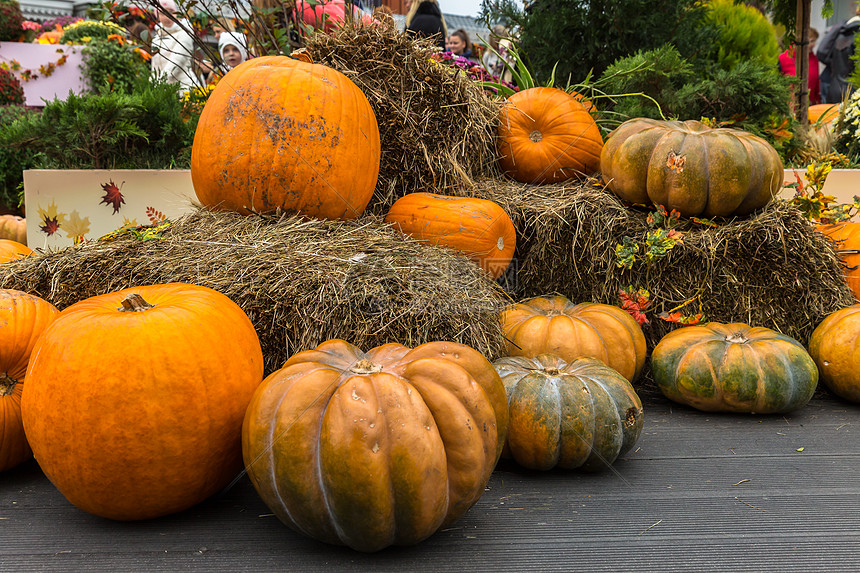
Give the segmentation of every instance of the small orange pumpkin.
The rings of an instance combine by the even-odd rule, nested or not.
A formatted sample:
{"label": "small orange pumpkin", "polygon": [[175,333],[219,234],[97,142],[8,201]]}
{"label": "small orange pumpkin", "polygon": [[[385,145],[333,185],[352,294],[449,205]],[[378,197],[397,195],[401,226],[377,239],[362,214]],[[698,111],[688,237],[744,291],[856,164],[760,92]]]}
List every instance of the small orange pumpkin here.
{"label": "small orange pumpkin", "polygon": [[209,98],[199,120],[192,148],[190,171],[196,196],[204,206],[247,213],[251,211],[266,212],[282,209],[315,218],[354,219],[361,215],[372,197],[379,171],[381,150],[378,126],[373,110],[362,91],[343,74],[331,68],[284,56],[268,56],[251,59],[234,68],[222,78]]}
{"label": "small orange pumpkin", "polygon": [[72,504],[87,512],[119,521],[155,518],[189,508],[224,488],[241,470],[241,428],[247,404],[263,377],[263,359],[259,339],[246,313],[226,296],[207,287],[178,283],[137,287],[86,299],[67,307],[38,339],[30,361],[21,404],[24,428],[35,457],[47,477]]}
{"label": "small orange pumpkin", "polygon": [[8,239],[26,245],[27,243],[27,234],[26,219],[15,215],[2,215],[0,218],[0,239]]}
{"label": "small orange pumpkin", "polygon": [[860,352],[857,347],[860,340],[860,304],[856,304],[831,313],[818,325],[811,335],[808,346],[809,353],[817,365],[821,382],[829,389],[840,397],[853,402],[860,402]]}
{"label": "small orange pumpkin", "polygon": [[545,353],[555,354],[568,362],[580,357],[597,358],[632,382],[638,377],[644,365],[647,349],[644,334],[634,318],[619,307],[597,303],[573,303],[561,295],[547,298],[539,297],[508,307],[501,315],[502,328],[506,338],[505,352],[509,356],[523,356],[532,358]]}
{"label": "small orange pumpkin", "polygon": [[26,256],[32,255],[33,251],[27,246],[16,241],[5,239],[0,239],[0,264],[4,263]]}
{"label": "small orange pumpkin", "polygon": [[482,268],[494,279],[504,274],[514,254],[516,245],[516,232],[513,222],[501,206],[489,200],[473,198],[461,198],[425,193],[412,193],[402,197],[395,202],[385,218],[385,222],[394,224],[403,232],[419,240],[460,250]]}
{"label": "small orange pumpkin", "polygon": [[832,240],[837,254],[847,267],[845,271],[846,281],[856,299],[860,299],[860,223],[848,222],[826,225],[817,225],[816,229]]}
{"label": "small orange pumpkin", "polygon": [[830,123],[837,119],[839,114],[839,104],[831,104],[825,103],[823,104],[817,104],[809,106],[808,113],[809,122],[814,124],[820,120],[824,125]]}
{"label": "small orange pumpkin", "polygon": [[25,436],[21,415],[21,401],[28,361],[36,341],[48,325],[55,319],[59,312],[52,304],[38,297],[16,290],[0,290],[0,471],[4,471],[22,463],[31,457],[32,453]]}
{"label": "small orange pumpkin", "polygon": [[559,89],[544,87],[537,87],[521,91],[509,97],[503,110],[499,127],[497,145],[500,166],[507,175],[520,182],[538,184],[561,182],[579,176],[592,174],[600,168],[600,157],[603,141],[599,128],[585,105],[575,97]]}
{"label": "small orange pumpkin", "polygon": [[509,419],[504,387],[490,362],[469,346],[448,342],[431,342],[411,349],[392,342],[365,352],[343,340],[330,340],[313,349],[293,356],[258,388],[247,410],[243,428],[243,453],[248,474],[264,502],[288,527],[318,540],[370,553],[391,545],[413,545],[458,518],[480,498],[504,445]]}

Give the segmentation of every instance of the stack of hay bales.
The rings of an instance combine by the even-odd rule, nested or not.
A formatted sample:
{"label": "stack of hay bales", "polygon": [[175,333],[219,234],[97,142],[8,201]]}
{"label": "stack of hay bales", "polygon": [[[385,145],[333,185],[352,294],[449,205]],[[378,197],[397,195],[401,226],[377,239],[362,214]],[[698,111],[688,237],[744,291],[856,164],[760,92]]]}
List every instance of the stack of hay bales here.
{"label": "stack of hay bales", "polygon": [[616,264],[615,247],[626,237],[641,243],[648,229],[647,212],[628,208],[593,180],[542,186],[527,185],[502,178],[496,163],[495,133],[501,106],[461,73],[431,60],[431,44],[411,41],[390,26],[347,26],[331,35],[311,36],[307,47],[314,61],[339,69],[363,90],[377,115],[382,145],[381,168],[375,194],[365,217],[354,222],[308,221],[286,216],[262,217],[200,211],[174,223],[161,240],[143,243],[133,238],[91,243],[15,262],[0,268],[0,286],[34,292],[61,308],[84,297],[143,283],[182,281],[209,286],[228,295],[248,313],[261,335],[269,372],[291,353],[310,348],[329,338],[343,338],[363,347],[394,341],[412,345],[439,338],[463,342],[496,359],[504,345],[496,314],[511,299],[464,256],[409,240],[380,222],[381,217],[399,196],[418,191],[489,199],[501,204],[518,229],[517,272],[508,293],[516,299],[559,292],[576,302],[619,303],[620,288],[648,288],[653,300],[644,329],[650,346],[677,325],[657,319],[657,314],[693,300],[684,313],[702,312],[708,321],[739,321],[772,328],[804,341],[824,316],[853,302],[832,246],[786,202],[776,202],[750,217],[722,222],[713,227],[684,220],[677,228],[684,240],[664,257],[623,268]]}

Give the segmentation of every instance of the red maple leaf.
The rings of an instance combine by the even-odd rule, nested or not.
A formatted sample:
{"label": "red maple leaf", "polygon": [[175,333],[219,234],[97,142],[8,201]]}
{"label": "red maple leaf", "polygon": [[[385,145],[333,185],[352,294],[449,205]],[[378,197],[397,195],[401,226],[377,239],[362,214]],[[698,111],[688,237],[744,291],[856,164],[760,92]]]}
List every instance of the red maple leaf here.
{"label": "red maple leaf", "polygon": [[43,220],[44,224],[39,227],[39,229],[49,236],[53,235],[59,228],[59,224],[56,217],[51,218],[46,216]]}
{"label": "red maple leaf", "polygon": [[105,194],[99,204],[105,203],[104,204],[113,206],[113,214],[117,213],[120,209],[121,205],[125,203],[124,198],[120,190],[111,179],[108,183],[100,185],[105,192]]}

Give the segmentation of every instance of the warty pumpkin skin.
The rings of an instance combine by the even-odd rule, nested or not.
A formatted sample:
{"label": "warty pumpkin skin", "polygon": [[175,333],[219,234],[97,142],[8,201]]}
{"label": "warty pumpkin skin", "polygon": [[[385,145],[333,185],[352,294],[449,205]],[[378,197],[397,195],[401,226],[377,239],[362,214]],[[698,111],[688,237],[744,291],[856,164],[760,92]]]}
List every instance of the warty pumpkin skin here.
{"label": "warty pumpkin skin", "polygon": [[580,357],[596,358],[617,371],[630,381],[635,381],[643,368],[647,352],[646,341],[641,328],[632,316],[618,307],[597,303],[573,303],[565,297],[560,295],[551,297],[537,297],[512,306],[503,311],[500,319],[506,339],[505,355],[533,357],[546,353],[555,354],[567,361]]}
{"label": "warty pumpkin skin", "polygon": [[611,133],[602,149],[600,166],[604,182],[616,196],[631,203],[662,205],[669,211],[674,209],[684,216],[723,217],[748,214],[766,204],[778,194],[783,184],[783,165],[776,150],[764,140],[746,132],[726,128],[712,129],[697,121],[660,121],[644,118],[627,120]]}
{"label": "warty pumpkin skin", "polygon": [[31,457],[32,453],[25,436],[21,415],[21,398],[29,358],[37,339],[48,325],[55,319],[59,312],[52,304],[38,297],[16,290],[6,289],[0,291],[0,472],[19,465]]}
{"label": "warty pumpkin skin", "polygon": [[552,354],[543,354],[534,358],[506,357],[495,361],[494,365],[504,384],[509,403],[510,419],[505,455],[528,469],[548,470],[554,467],[592,471],[603,469],[632,448],[640,435],[644,420],[641,400],[629,382],[616,371],[594,358],[578,358],[568,362]]}
{"label": "warty pumpkin skin", "polygon": [[187,509],[223,489],[241,470],[241,428],[246,406],[263,377],[263,358],[258,337],[247,315],[227,297],[206,287],[177,283],[137,287],[86,299],[66,308],[43,333],[32,353],[22,399],[22,415],[27,438],[44,473],[70,502],[86,512],[116,520],[137,520],[158,517]]}
{"label": "warty pumpkin skin", "polygon": [[847,283],[855,298],[860,300],[860,223],[847,222],[816,226],[817,230],[831,239],[834,243],[834,248],[845,265],[844,271]]}
{"label": "warty pumpkin skin", "polygon": [[546,87],[536,87],[520,91],[509,97],[503,109],[498,131],[497,148],[500,166],[506,174],[517,181],[533,184],[555,183],[594,173],[599,169],[603,140],[598,126],[586,107],[575,97],[559,89]]}
{"label": "warty pumpkin skin", "polygon": [[491,363],[469,346],[448,342],[431,342],[412,349],[392,343],[364,352],[343,340],[330,340],[311,350],[292,356],[282,369],[268,376],[253,397],[243,425],[243,454],[248,474],[264,502],[288,527],[315,539],[371,553],[391,545],[412,545],[460,517],[481,496],[503,447],[509,419],[504,388]]}
{"label": "warty pumpkin skin", "polygon": [[441,245],[462,251],[494,279],[503,275],[513,257],[516,246],[516,232],[513,222],[501,206],[489,200],[470,198],[461,198],[425,193],[411,193],[400,198],[391,207],[385,219],[386,223],[392,223],[406,234],[434,245]]}
{"label": "warty pumpkin skin", "polygon": [[4,263],[26,256],[33,254],[33,250],[23,244],[16,241],[5,239],[0,239],[0,264]]}
{"label": "warty pumpkin skin", "polygon": [[27,236],[26,219],[15,215],[0,215],[0,239],[6,239],[14,241],[24,245],[27,245]]}
{"label": "warty pumpkin skin", "polygon": [[816,328],[809,339],[808,350],[818,368],[820,379],[828,389],[844,399],[854,402],[860,402],[860,304],[856,304],[829,314]]}
{"label": "warty pumpkin skin", "polygon": [[380,139],[375,115],[367,99],[358,87],[335,69],[283,56],[268,56],[251,59],[228,72],[213,91],[200,117],[193,143],[190,169],[196,196],[204,206],[247,213],[251,210],[268,213],[278,208],[316,218],[353,219],[361,215],[372,197],[380,166]]}
{"label": "warty pumpkin skin", "polygon": [[771,413],[787,413],[800,408],[809,402],[817,386],[818,372],[815,363],[801,344],[792,338],[767,328],[750,326],[742,323],[723,324],[712,322],[707,324],[683,327],[668,333],[652,351],[651,366],[655,381],[665,396],[673,401],[705,411],[766,414]]}

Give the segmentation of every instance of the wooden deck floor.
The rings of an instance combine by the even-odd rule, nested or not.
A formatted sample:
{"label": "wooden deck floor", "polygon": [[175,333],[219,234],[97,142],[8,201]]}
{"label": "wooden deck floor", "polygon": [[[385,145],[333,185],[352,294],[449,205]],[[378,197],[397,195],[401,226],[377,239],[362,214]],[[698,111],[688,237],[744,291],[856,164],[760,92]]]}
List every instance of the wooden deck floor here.
{"label": "wooden deck floor", "polygon": [[710,415],[674,405],[657,396],[645,397],[646,424],[636,448],[608,472],[593,475],[570,472],[530,473],[504,463],[496,470],[483,497],[457,524],[414,547],[395,548],[369,555],[308,540],[284,527],[261,502],[246,477],[220,496],[181,514],[139,523],[118,523],[91,516],[71,506],[43,476],[34,461],[3,474],[0,480],[0,568],[3,572],[96,571],[377,571],[533,571],[799,571],[860,572],[860,408],[826,395],[817,397],[805,408],[790,416]]}

